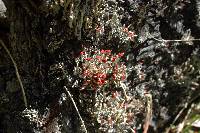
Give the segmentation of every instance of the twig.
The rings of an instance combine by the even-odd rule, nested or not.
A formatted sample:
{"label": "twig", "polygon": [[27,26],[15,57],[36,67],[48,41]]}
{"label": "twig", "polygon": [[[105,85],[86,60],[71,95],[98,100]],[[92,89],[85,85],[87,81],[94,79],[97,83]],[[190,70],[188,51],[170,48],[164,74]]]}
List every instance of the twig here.
{"label": "twig", "polygon": [[[187,112],[186,116],[185,116],[183,121],[177,126],[177,133],[181,133],[185,125],[187,119],[188,119],[190,112],[191,114],[192,108],[190,108]],[[192,105],[191,104],[191,106],[192,106]]]}
{"label": "twig", "polygon": [[122,88],[123,93],[125,97],[126,102],[129,98],[126,93],[126,89],[125,91],[126,85],[125,84],[121,82],[120,85]]}
{"label": "twig", "polygon": [[187,102],[183,108],[179,111],[178,115],[177,115],[172,123],[172,124],[176,124],[175,123],[177,120],[182,114],[185,110],[186,109],[191,106],[191,105],[196,99],[200,98],[200,94],[197,95],[188,102]]}
{"label": "twig", "polygon": [[143,133],[147,133],[148,131],[149,126],[152,116],[152,95],[150,94],[145,94],[145,96],[147,100],[147,111],[144,125],[143,126],[143,130],[144,128]]}
{"label": "twig", "polygon": [[184,108],[181,109],[175,118],[172,123],[173,126],[177,120],[182,114],[187,107],[188,107],[188,103],[186,103]]}
{"label": "twig", "polygon": [[74,106],[81,121],[83,127],[86,133],[87,133],[87,130],[83,120],[80,114],[75,102],[71,94],[65,85],[64,87],[70,98]]}
{"label": "twig", "polygon": [[3,47],[9,56],[12,61],[12,62],[14,66],[16,75],[20,85],[22,93],[25,106],[26,108],[27,106],[27,101],[25,92],[24,87],[22,83],[22,82],[21,78],[19,74],[17,65],[10,52],[2,40],[0,38],[0,42]]}
{"label": "twig", "polygon": [[[197,94],[197,95],[188,102],[185,104],[185,105],[179,112],[173,121],[171,125],[174,125],[175,123],[180,117],[183,113],[183,112],[189,108],[190,110],[189,106],[190,108],[195,100],[196,101],[199,97],[200,99],[200,93]],[[165,132],[165,133],[169,133],[170,129],[169,127]]]}
{"label": "twig", "polygon": [[154,37],[149,33],[148,32],[148,36],[153,39],[160,42],[185,42],[196,41],[200,41],[200,39],[192,39],[178,40],[168,40],[162,39],[158,39]]}

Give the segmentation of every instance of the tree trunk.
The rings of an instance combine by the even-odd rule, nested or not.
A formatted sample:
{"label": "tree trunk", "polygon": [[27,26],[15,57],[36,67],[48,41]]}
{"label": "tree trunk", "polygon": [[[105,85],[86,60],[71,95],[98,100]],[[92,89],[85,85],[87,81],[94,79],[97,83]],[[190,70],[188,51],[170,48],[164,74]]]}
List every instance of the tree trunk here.
{"label": "tree trunk", "polygon": [[[55,126],[57,122],[56,119],[61,112],[59,104],[59,100],[61,95],[62,86],[57,83],[63,81],[55,81],[55,77],[51,75],[48,75],[51,67],[55,66],[58,59],[58,54],[56,50],[62,46],[61,42],[57,42],[57,46],[53,46],[59,36],[57,31],[49,31],[52,30],[58,30],[61,26],[57,24],[55,25],[51,23],[61,23],[61,18],[57,18],[63,14],[59,12],[53,15],[55,9],[48,9],[50,4],[40,1],[33,1],[29,0],[25,1],[5,1],[4,2],[7,8],[6,18],[2,20],[1,27],[6,28],[6,32],[1,29],[0,32],[2,34],[1,38],[5,44],[16,64],[25,92],[28,106],[28,110],[32,108],[36,109],[40,116],[46,112],[46,116],[38,118],[42,129],[47,132],[53,132],[52,125]],[[0,123],[1,127],[0,132],[34,132],[34,125],[29,122],[27,118],[23,118],[21,114],[25,107],[21,90],[15,71],[13,63],[8,54],[1,46],[1,62],[1,75],[0,80],[2,80],[1,87],[2,101],[0,115],[2,121]],[[69,113],[65,115],[71,122],[68,130],[71,132],[76,132],[79,127],[76,114],[73,106],[67,104],[68,111]],[[74,34],[65,29],[61,32],[69,32],[69,34]],[[72,106],[70,110],[68,106]],[[70,39],[77,39],[75,37]],[[30,111],[29,114],[34,113]]]}

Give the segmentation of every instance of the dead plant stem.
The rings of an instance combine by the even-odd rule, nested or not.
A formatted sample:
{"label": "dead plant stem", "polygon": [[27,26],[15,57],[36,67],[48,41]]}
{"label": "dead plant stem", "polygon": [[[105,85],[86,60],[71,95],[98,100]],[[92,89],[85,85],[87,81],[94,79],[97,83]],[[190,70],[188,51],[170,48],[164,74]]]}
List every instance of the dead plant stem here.
{"label": "dead plant stem", "polygon": [[81,121],[83,127],[85,131],[85,133],[87,133],[87,130],[83,120],[78,109],[74,100],[71,94],[65,85],[64,87],[70,98],[74,106]]}
{"label": "dead plant stem", "polygon": [[145,122],[143,126],[143,133],[148,133],[148,129],[152,118],[152,95],[150,94],[145,94],[145,95],[147,102],[146,115]]}
{"label": "dead plant stem", "polygon": [[162,39],[158,39],[154,37],[149,33],[148,34],[149,38],[151,38],[159,42],[185,42],[196,41],[200,41],[200,39],[186,39],[184,40],[185,39],[179,40],[175,40],[177,39],[173,40],[168,40]]}
{"label": "dead plant stem", "polygon": [[26,108],[27,106],[27,100],[24,88],[21,78],[19,74],[18,68],[17,65],[10,52],[2,40],[0,38],[0,42],[2,46],[5,50],[9,56],[14,66],[16,75],[20,85],[22,93],[25,106]]}

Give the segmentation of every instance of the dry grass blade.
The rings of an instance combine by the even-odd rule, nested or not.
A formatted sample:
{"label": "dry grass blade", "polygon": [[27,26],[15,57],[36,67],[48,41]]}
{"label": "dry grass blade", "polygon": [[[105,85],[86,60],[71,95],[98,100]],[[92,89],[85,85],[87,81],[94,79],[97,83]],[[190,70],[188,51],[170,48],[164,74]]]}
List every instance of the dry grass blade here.
{"label": "dry grass blade", "polygon": [[27,106],[27,101],[25,91],[22,83],[21,78],[18,71],[17,65],[10,52],[2,40],[0,38],[0,42],[2,46],[6,51],[12,61],[13,64],[15,69],[16,75],[20,85],[22,93],[25,106],[26,108]]}
{"label": "dry grass blade", "polygon": [[147,109],[145,121],[143,128],[143,130],[144,128],[143,133],[147,133],[148,131],[149,125],[152,118],[152,95],[150,94],[145,94],[145,96],[147,100]]}
{"label": "dry grass blade", "polygon": [[78,109],[74,100],[71,94],[65,85],[64,87],[70,98],[74,106],[81,121],[83,128],[85,132],[86,133],[87,133],[87,130],[83,120]]}

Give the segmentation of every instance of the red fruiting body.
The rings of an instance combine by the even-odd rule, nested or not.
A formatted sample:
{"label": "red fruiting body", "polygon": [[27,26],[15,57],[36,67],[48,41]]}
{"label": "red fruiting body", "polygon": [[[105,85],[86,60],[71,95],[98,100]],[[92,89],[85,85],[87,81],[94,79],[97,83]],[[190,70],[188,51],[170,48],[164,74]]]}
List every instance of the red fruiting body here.
{"label": "red fruiting body", "polygon": [[134,41],[135,33],[131,31],[129,31],[128,34],[128,38],[132,41]]}
{"label": "red fruiting body", "polygon": [[102,62],[106,63],[108,61],[106,59],[102,59]]}
{"label": "red fruiting body", "polygon": [[129,37],[133,37],[135,33],[131,31],[129,31],[128,34]]}
{"label": "red fruiting body", "polygon": [[103,27],[98,26],[95,28],[97,33],[101,33],[105,31],[104,30]]}
{"label": "red fruiting body", "polygon": [[89,61],[93,59],[91,58],[85,58],[85,60]]}
{"label": "red fruiting body", "polygon": [[114,99],[118,97],[119,95],[117,91],[116,91],[112,93],[112,98],[114,98]]}
{"label": "red fruiting body", "polygon": [[97,59],[101,59],[101,56],[96,56]]}
{"label": "red fruiting body", "polygon": [[119,53],[118,56],[121,57],[125,54],[122,52],[123,53]]}
{"label": "red fruiting body", "polygon": [[84,79],[84,87],[82,88],[87,88],[85,87],[89,86],[93,88],[94,91],[95,89],[103,87],[103,86],[113,82],[115,83],[119,83],[121,81],[125,80],[126,76],[126,68],[123,64],[119,62],[121,57],[125,54],[122,52],[117,54],[113,54],[112,56],[111,50],[103,50],[103,49],[99,51],[94,51],[91,55],[91,51],[87,52],[88,51],[84,52],[83,51],[79,54],[81,55],[81,59],[83,59],[82,66],[82,76]]}
{"label": "red fruiting body", "polygon": [[116,59],[116,57],[112,57],[111,60],[113,63]]}
{"label": "red fruiting body", "polygon": [[106,53],[110,53],[112,51],[110,50],[105,50]]}
{"label": "red fruiting body", "polygon": [[101,50],[102,55],[104,53],[106,52],[103,50]]}
{"label": "red fruiting body", "polygon": [[84,55],[86,53],[83,51],[79,53],[81,54],[79,55]]}
{"label": "red fruiting body", "polygon": [[127,33],[128,32],[128,28],[123,28],[123,32]]}

